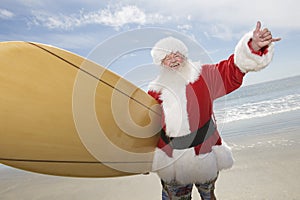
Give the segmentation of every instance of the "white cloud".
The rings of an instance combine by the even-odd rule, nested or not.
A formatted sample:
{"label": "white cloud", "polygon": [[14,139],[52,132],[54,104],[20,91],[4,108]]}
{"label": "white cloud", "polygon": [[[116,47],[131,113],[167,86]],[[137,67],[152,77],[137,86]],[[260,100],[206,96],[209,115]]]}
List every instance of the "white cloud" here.
{"label": "white cloud", "polygon": [[178,25],[177,27],[179,30],[188,31],[192,29],[192,25],[188,24],[183,24],[185,25]]}
{"label": "white cloud", "polygon": [[[135,0],[127,0],[126,3],[136,3],[137,6],[142,7],[149,12],[155,12],[160,13],[166,16],[170,16],[175,24],[186,24],[187,22],[194,27],[189,32],[204,32],[212,38],[218,38],[224,40],[238,39],[246,32],[255,29],[256,21],[260,20],[263,27],[268,27],[274,34],[274,36],[283,36],[283,34],[296,31],[300,31],[300,13],[298,9],[300,5],[300,1],[294,0],[277,1],[269,0],[262,1],[260,0],[250,0],[252,2],[236,0],[216,0],[204,1],[194,0],[176,1],[176,3],[172,0],[165,0],[163,6],[161,0],[142,1],[141,4]],[[188,30],[183,30],[178,27],[177,28],[184,33]],[[169,24],[163,24],[167,26]]]}
{"label": "white cloud", "polygon": [[[222,23],[231,26],[249,26],[256,22],[256,20],[262,20],[265,24],[280,28],[286,27],[291,29],[294,28],[300,29],[300,22],[297,21],[300,19],[300,13],[298,10],[300,2],[296,0],[291,0],[279,1],[267,0],[263,1],[259,0],[246,1],[234,0],[216,0],[204,1],[194,0],[176,1],[176,3],[172,0],[165,0],[163,5],[161,0],[144,1],[138,4],[136,0],[128,0],[129,3],[136,3],[140,6],[145,7],[150,10],[167,15],[172,15],[174,20],[176,15],[177,19],[185,20],[188,15],[189,19],[197,22],[206,23]],[[164,5],[170,5],[168,6],[163,6]]]}
{"label": "white cloud", "polygon": [[15,14],[5,9],[0,9],[0,19],[9,19],[14,17],[15,15]]}
{"label": "white cloud", "polygon": [[171,19],[161,15],[157,13],[151,13],[147,14],[142,10],[136,6],[130,5],[120,6],[112,7],[108,6],[107,8],[94,12],[88,12],[80,11],[79,13],[70,15],[56,14],[38,11],[33,12],[34,17],[34,21],[32,21],[32,24],[45,26],[50,29],[61,29],[68,30],[72,29],[86,25],[96,24],[100,25],[104,25],[113,27],[117,29],[125,25],[130,24],[142,25],[159,23],[163,23]]}
{"label": "white cloud", "polygon": [[33,11],[34,18],[33,21],[30,22],[31,24],[44,26],[50,29],[63,29],[67,30],[81,25],[81,23],[76,17],[76,16],[71,15],[69,16],[61,14],[56,14],[40,11]]}
{"label": "white cloud", "polygon": [[130,27],[131,28],[151,26],[163,26],[169,28],[174,28],[185,34],[192,35],[197,35],[203,33],[209,38],[216,38],[227,41],[240,38],[242,34],[254,28],[257,20],[261,20],[263,25],[271,29],[275,36],[281,36],[285,33],[295,30],[300,30],[300,24],[298,21],[300,14],[297,9],[300,5],[296,0],[277,1],[269,0],[253,0],[249,3],[237,0],[213,0],[207,1],[189,0],[181,1],[165,0],[162,4],[161,0],[142,1],[132,0],[127,0],[123,1],[117,0],[102,1],[90,0],[83,4],[81,0],[69,1],[64,1],[58,10],[51,0],[45,0],[43,2],[28,4],[34,0],[17,0],[23,2],[29,5],[26,9],[33,9],[30,15],[27,19],[31,19],[28,25],[41,26],[56,30],[72,30],[83,27],[88,28],[94,25],[112,27],[117,30]]}
{"label": "white cloud", "polygon": [[112,10],[111,8],[107,8],[94,13],[90,13],[83,15],[83,19],[82,17],[84,23],[90,23],[101,24],[116,27],[120,27],[126,24],[132,23],[137,24],[145,24],[146,22],[146,16],[144,12],[137,7],[135,6],[125,6]]}

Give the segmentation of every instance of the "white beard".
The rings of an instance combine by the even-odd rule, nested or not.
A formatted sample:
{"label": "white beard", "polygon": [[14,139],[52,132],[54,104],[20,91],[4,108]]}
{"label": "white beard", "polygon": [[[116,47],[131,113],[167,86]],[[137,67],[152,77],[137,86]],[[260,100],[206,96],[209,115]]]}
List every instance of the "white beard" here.
{"label": "white beard", "polygon": [[190,133],[190,131],[187,109],[186,86],[190,83],[194,82],[199,78],[201,71],[201,67],[200,63],[192,63],[187,61],[184,65],[176,69],[168,68],[162,66],[160,74],[157,79],[150,83],[149,89],[157,92],[161,92],[160,98],[163,102],[162,105],[164,112],[165,116],[166,130],[166,134],[171,137],[178,137],[186,135]]}

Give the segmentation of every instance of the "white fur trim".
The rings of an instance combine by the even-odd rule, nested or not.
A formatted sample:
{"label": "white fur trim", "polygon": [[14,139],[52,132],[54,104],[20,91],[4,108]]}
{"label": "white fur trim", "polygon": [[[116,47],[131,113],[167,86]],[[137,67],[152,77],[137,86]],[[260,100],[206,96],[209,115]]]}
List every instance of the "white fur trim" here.
{"label": "white fur trim", "polygon": [[246,73],[250,71],[258,71],[266,67],[271,61],[273,56],[274,50],[274,45],[275,44],[271,43],[268,48],[268,53],[265,55],[260,56],[252,53],[249,47],[248,48],[248,43],[254,33],[251,32],[244,35],[237,45],[235,49],[234,56],[234,61],[236,66],[244,73]]}
{"label": "white fur trim", "polygon": [[160,65],[162,60],[163,59],[169,54],[173,52],[174,53],[178,51],[179,52],[184,56],[187,57],[188,51],[188,49],[184,43],[178,39],[177,39],[173,37],[168,37],[160,40],[155,44],[151,51],[151,55],[155,64]]}
{"label": "white fur trim", "polygon": [[218,145],[212,147],[212,149],[215,155],[216,155],[217,161],[217,165],[219,170],[228,169],[232,167],[234,162],[234,161],[231,149],[223,140],[223,144],[218,146]]}
{"label": "white fur trim", "polygon": [[168,157],[161,149],[157,148],[155,154],[152,168],[154,172],[157,172],[161,179],[167,182],[176,181],[182,184],[197,183],[204,183],[215,178],[217,175],[218,171],[232,167],[234,161],[231,150],[226,144],[218,146],[213,146],[212,152],[206,154],[202,154],[195,156],[194,148],[191,148],[183,150],[174,150],[172,158]]}
{"label": "white fur trim", "polygon": [[189,121],[188,117],[187,108],[186,89],[186,85],[197,80],[200,77],[201,67],[200,63],[194,63],[186,62],[185,65],[177,70],[173,70],[168,68],[162,67],[161,72],[158,78],[149,84],[149,90],[156,91],[161,93],[160,99],[163,101],[162,105],[165,116],[166,130],[166,134],[171,137],[177,137],[186,135],[190,133]]}

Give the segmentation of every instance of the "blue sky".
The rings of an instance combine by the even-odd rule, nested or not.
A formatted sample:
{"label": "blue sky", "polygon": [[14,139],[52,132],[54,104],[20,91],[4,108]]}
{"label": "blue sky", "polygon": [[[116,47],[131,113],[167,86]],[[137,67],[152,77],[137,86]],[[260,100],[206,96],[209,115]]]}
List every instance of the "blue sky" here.
{"label": "blue sky", "polygon": [[[135,39],[141,41],[150,41],[144,51],[136,52],[131,52],[127,55],[117,56],[111,66],[112,70],[122,75],[125,64],[127,71],[152,62],[149,54],[151,44],[160,37],[153,35],[153,29],[169,30],[187,36],[201,46],[212,62],[217,62],[228,57],[234,51],[234,47],[243,34],[254,29],[257,20],[261,21],[263,26],[269,28],[275,37],[283,37],[276,45],[274,60],[268,68],[258,73],[250,73],[246,76],[244,85],[248,85],[271,80],[300,75],[299,47],[300,43],[300,13],[298,9],[300,5],[299,1],[293,0],[278,1],[270,0],[263,1],[259,0],[246,1],[232,0],[215,0],[205,1],[193,0],[177,1],[167,0],[163,1],[159,0],[146,1],[128,0],[118,1],[112,0],[108,1],[88,0],[66,0],[62,1],[46,0],[1,0],[0,11],[0,41],[10,41],[15,40],[40,42],[62,48],[85,57],[91,58],[101,54],[105,57],[107,48],[118,49],[126,49],[126,45],[130,45],[127,39],[115,40],[103,49],[104,44],[112,38],[117,38],[133,30],[147,30],[139,32],[139,36]],[[139,67],[136,73],[148,73],[149,67]],[[99,63],[105,65],[108,63]]]}

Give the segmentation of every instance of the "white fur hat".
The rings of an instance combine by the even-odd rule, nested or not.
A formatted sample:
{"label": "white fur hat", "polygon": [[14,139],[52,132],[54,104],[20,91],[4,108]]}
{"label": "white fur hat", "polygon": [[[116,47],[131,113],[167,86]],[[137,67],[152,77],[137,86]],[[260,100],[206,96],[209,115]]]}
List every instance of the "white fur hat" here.
{"label": "white fur hat", "polygon": [[178,39],[177,39],[173,37],[168,37],[160,40],[155,44],[151,51],[151,55],[153,59],[154,64],[160,65],[163,58],[164,60],[165,56],[173,52],[180,52],[183,56],[187,57],[188,51],[188,49],[184,43]]}

